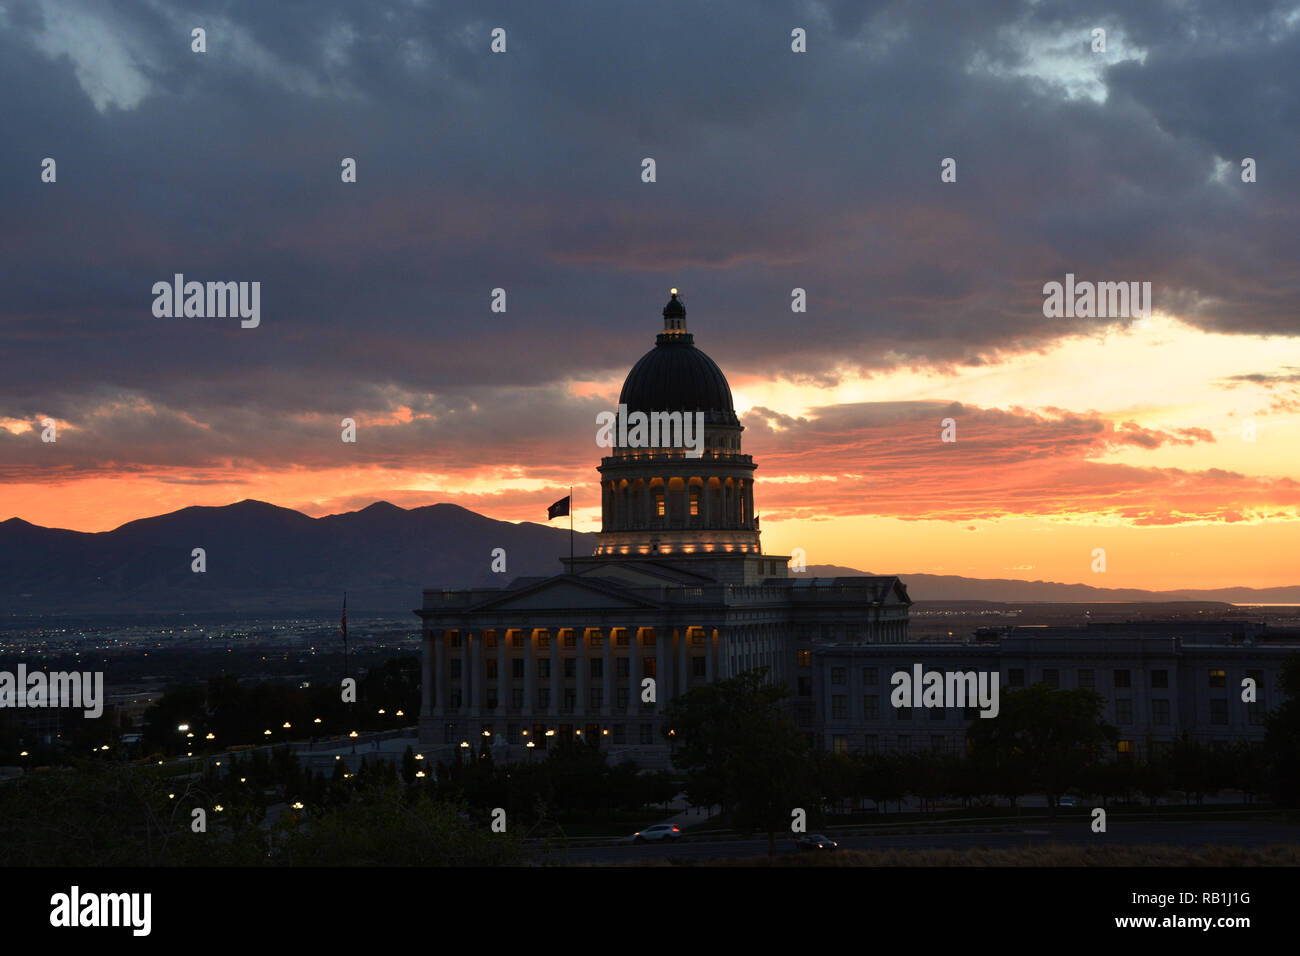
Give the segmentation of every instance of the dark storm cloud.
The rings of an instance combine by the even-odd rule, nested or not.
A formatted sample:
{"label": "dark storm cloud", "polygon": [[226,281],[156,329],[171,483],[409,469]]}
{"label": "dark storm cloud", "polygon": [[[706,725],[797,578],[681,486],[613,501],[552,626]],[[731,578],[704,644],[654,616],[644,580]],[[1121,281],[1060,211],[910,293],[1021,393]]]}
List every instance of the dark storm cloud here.
{"label": "dark storm cloud", "polygon": [[[652,4],[417,3],[7,3],[0,14],[0,106],[7,145],[0,155],[1,354],[0,417],[97,423],[71,467],[240,460],[310,463],[341,417],[425,404],[440,410],[432,455],[476,454],[499,433],[542,452],[551,436],[584,434],[593,409],[546,383],[621,374],[651,344],[668,284],[683,286],[696,339],[728,372],[830,382],[842,368],[989,363],[1079,329],[1042,316],[1042,283],[1064,277],[1152,281],[1156,303],[1217,331],[1296,334],[1300,284],[1296,206],[1300,25],[1282,4],[781,4],[668,2]],[[235,319],[154,319],[150,286],[179,272],[191,279],[261,281],[262,326],[243,330]],[[392,430],[393,461],[432,436],[432,420],[418,419]],[[0,460],[7,469],[33,463],[27,437],[0,432]],[[1100,59],[1086,50],[1092,26],[1107,27],[1113,55]],[[939,184],[939,159],[958,159],[958,183]],[[358,159],[359,183],[339,183],[341,157]],[[809,314],[789,313],[793,286],[808,289]],[[507,29],[508,54],[487,52],[492,27]],[[1239,182],[1241,157],[1259,161],[1259,183]],[[38,182],[42,157],[57,158],[58,184]],[[789,52],[792,27],[808,29],[808,54]],[[489,312],[490,291],[507,288],[509,312]],[[208,53],[189,52],[193,26],[207,29]],[[658,183],[639,182],[643,156],[657,159]],[[478,402],[480,411],[449,424],[449,410]],[[528,386],[549,398],[519,401]]]}

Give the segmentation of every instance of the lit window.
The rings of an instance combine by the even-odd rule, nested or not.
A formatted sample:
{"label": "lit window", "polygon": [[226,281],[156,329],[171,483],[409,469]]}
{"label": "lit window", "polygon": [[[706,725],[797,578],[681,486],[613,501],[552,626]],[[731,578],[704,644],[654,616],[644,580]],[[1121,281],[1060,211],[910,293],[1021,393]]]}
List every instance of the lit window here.
{"label": "lit window", "polygon": [[1131,755],[1134,751],[1133,742],[1129,740],[1120,740],[1117,744],[1117,750],[1119,754],[1126,754]]}
{"label": "lit window", "polygon": [[1223,669],[1209,669],[1209,687],[1214,688],[1221,688],[1226,687],[1226,671]]}

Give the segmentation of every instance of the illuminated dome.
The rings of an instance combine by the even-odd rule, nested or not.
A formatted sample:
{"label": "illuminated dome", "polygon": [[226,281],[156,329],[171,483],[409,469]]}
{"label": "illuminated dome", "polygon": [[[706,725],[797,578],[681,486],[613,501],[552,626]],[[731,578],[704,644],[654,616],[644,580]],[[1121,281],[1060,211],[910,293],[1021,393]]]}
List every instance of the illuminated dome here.
{"label": "illuminated dome", "polygon": [[628,416],[681,413],[695,422],[697,412],[703,423],[703,435],[689,455],[684,447],[648,447],[631,440],[626,447],[615,444],[598,469],[602,477],[602,528],[596,555],[704,555],[761,553],[753,496],[754,462],[741,450],[743,428],[735,412],[730,387],[718,364],[697,348],[686,326],[686,309],[673,288],[671,299],[663,310],[663,331],[657,335],[655,347],[636,363],[625,379],[619,399]]}
{"label": "illuminated dome", "polygon": [[704,411],[709,424],[739,425],[730,388],[722,371],[709,356],[694,346],[693,336],[686,330],[685,319],[686,311],[675,291],[663,311],[665,330],[657,336],[655,348],[645,354],[633,367],[624,382],[618,401],[630,411]]}

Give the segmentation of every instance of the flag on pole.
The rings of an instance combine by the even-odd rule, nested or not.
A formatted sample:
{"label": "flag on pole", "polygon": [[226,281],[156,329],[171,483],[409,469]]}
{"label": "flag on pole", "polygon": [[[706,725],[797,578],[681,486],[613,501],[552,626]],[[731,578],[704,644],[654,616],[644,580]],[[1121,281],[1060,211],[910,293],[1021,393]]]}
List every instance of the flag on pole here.
{"label": "flag on pole", "polygon": [[548,507],[548,520],[560,516],[570,515],[570,504],[571,496],[566,496]]}

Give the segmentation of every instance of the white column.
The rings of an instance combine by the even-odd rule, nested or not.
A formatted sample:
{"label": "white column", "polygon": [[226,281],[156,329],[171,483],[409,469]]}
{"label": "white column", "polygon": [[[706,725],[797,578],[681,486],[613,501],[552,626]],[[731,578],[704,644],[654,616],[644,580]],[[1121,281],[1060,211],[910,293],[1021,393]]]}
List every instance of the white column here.
{"label": "white column", "polygon": [[658,627],[655,630],[656,638],[656,703],[655,710],[657,711],[671,698],[672,628]]}
{"label": "white column", "polygon": [[710,683],[714,680],[714,657],[715,653],[714,628],[710,626],[706,628],[705,636],[706,658],[705,673],[706,681]]}
{"label": "white column", "polygon": [[[484,638],[482,630],[475,630],[471,636],[472,643],[471,700],[471,715],[476,718],[481,718],[485,702],[486,681],[485,676],[485,663]],[[480,734],[482,729],[476,723],[473,733]],[[478,747],[477,741],[472,745]]]}
{"label": "white column", "polygon": [[634,626],[627,629],[629,637],[629,691],[628,716],[635,716],[639,714],[640,654],[638,628]]}
{"label": "white column", "polygon": [[560,666],[559,653],[560,633],[558,628],[552,628],[547,630],[550,635],[550,652],[549,656],[550,664],[550,703],[547,716],[554,718],[559,716],[559,698],[562,691],[562,671]]}
{"label": "white column", "polygon": [[[460,640],[460,687],[461,705],[458,711],[461,716],[469,716],[471,699],[470,678],[470,671],[469,632],[457,630]],[[462,740],[467,739],[464,733],[462,733]]]}
{"label": "white column", "polygon": [[602,647],[603,674],[602,678],[603,696],[601,712],[602,718],[610,716],[613,712],[614,685],[612,652],[613,634],[612,628],[602,627],[603,640]]}
{"label": "white column", "polygon": [[434,638],[432,632],[426,630],[422,644],[421,713],[421,717],[429,717],[433,715],[434,691],[433,685],[434,675],[434,651],[433,644]]}
{"label": "white column", "polygon": [[585,627],[579,627],[574,629],[576,640],[576,653],[575,670],[577,677],[576,702],[574,716],[579,718],[585,716],[586,710],[587,676],[586,672],[587,660],[585,653]]}
{"label": "white column", "polygon": [[689,688],[689,674],[688,646],[690,642],[690,628],[682,628],[679,635],[678,667],[676,688],[678,694],[684,693]]}
{"label": "white column", "polygon": [[450,713],[448,706],[449,680],[448,676],[445,631],[439,627],[435,632],[433,637],[435,658],[435,680],[436,684],[435,703],[436,712],[444,717]]}
{"label": "white column", "polygon": [[[508,629],[497,628],[496,632],[497,636],[497,697],[498,705],[496,714],[504,718],[508,715],[510,682],[508,666]],[[504,734],[505,730],[504,725],[497,728],[497,732]],[[508,740],[507,743],[516,743]]]}
{"label": "white column", "polygon": [[524,693],[525,701],[522,713],[525,716],[537,714],[536,686],[535,680],[537,661],[537,656],[532,629],[525,629],[525,684]]}

